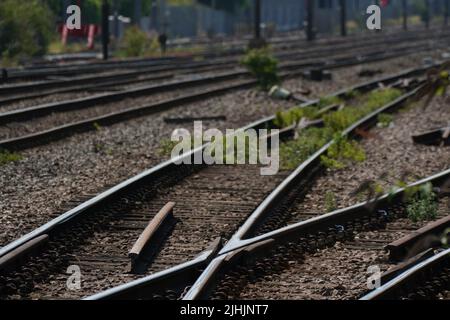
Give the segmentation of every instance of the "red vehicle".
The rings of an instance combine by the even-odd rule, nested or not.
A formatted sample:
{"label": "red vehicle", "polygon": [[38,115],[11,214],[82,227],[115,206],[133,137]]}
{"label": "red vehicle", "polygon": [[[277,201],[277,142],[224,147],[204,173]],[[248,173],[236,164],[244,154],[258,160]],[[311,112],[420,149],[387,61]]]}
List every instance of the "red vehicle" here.
{"label": "red vehicle", "polygon": [[94,40],[95,36],[100,35],[101,31],[101,26],[94,24],[86,24],[81,26],[81,29],[77,29],[69,30],[64,23],[58,26],[58,31],[61,35],[61,39],[64,45],[65,43],[66,45],[68,37],[79,38],[87,38],[87,48],[92,49],[94,45]]}

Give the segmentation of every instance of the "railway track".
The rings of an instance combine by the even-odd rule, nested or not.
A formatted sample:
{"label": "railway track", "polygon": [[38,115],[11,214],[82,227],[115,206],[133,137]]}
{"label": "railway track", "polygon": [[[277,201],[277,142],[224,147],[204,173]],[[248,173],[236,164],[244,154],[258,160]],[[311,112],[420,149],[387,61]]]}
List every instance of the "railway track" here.
{"label": "railway track", "polygon": [[[106,88],[121,85],[169,79],[181,74],[225,70],[232,68],[238,67],[236,59],[222,59],[205,62],[191,62],[184,64],[176,63],[172,65],[143,68],[137,70],[116,72],[103,75],[87,76],[64,78],[60,80],[54,80],[44,81],[14,85],[9,85],[0,87],[0,95],[4,96],[0,100],[0,104],[5,104],[21,100],[42,97],[51,94]],[[342,53],[368,47],[380,46],[379,39],[375,42],[373,39],[367,40],[363,40],[359,42],[332,47],[334,49],[326,48],[296,51],[280,54],[278,54],[278,58],[283,60],[295,58],[297,60],[306,59],[311,57],[318,58],[326,58],[338,51]],[[387,46],[394,44],[396,45],[413,40],[423,40],[427,38],[421,37],[403,36],[392,39],[390,38],[384,39],[381,43]],[[236,72],[236,77],[245,71]],[[151,72],[151,76],[147,75]]]}
{"label": "railway track", "polygon": [[[313,277],[302,276],[312,270],[293,268],[302,263],[295,260],[299,257],[299,251],[303,254],[312,248],[317,248],[317,244],[332,244],[334,239],[344,239],[350,235],[346,244],[354,251],[344,257],[344,260],[354,258],[355,251],[369,249],[376,252],[383,250],[383,244],[391,237],[414,230],[414,226],[404,218],[404,211],[397,202],[401,197],[402,190],[396,196],[395,204],[386,201],[387,195],[375,206],[383,212],[367,210],[365,204],[342,210],[312,219],[311,216],[303,222],[254,238],[242,239],[251,227],[246,223],[221,251],[222,256],[212,262],[198,281],[186,295],[187,299],[212,297],[221,298],[261,298],[265,299],[303,297],[306,279],[299,291],[295,291],[297,278],[308,278],[308,282],[313,282],[325,272],[324,268],[313,273]],[[147,288],[145,295],[148,299],[158,279],[156,275],[139,282],[135,286],[129,284],[93,297],[91,299],[105,299],[126,298],[130,293],[133,298],[143,298],[140,292]],[[261,208],[278,201],[277,191],[287,193],[286,188],[279,187],[255,212],[247,221],[253,226],[257,225],[262,213]],[[449,170],[422,182],[433,181],[437,187],[449,176]],[[278,245],[280,241],[285,242],[285,238],[292,241],[282,248],[269,253],[269,248]],[[331,296],[330,290],[323,285],[315,285],[322,290],[322,298]],[[325,256],[319,256],[308,266],[321,265],[324,260]],[[334,270],[334,277],[344,274],[349,270]],[[336,294],[340,297],[345,289],[342,285],[344,281],[340,281],[340,290]],[[338,257],[343,248],[332,248],[335,252],[334,258]],[[242,282],[247,290],[242,296],[239,286]],[[363,233],[365,228],[374,229],[379,232]],[[365,280],[366,269],[361,269],[360,274]],[[442,208],[441,215],[448,215],[448,209]],[[234,264],[242,266],[239,270],[232,269]],[[258,260],[258,253],[268,258]],[[259,261],[259,265],[252,264],[255,260]],[[304,163],[301,170],[307,171]],[[309,298],[319,298],[311,294]],[[187,292],[177,291],[182,295]],[[284,273],[279,270],[289,270]],[[361,232],[355,235],[356,230]],[[363,264],[368,261],[359,261]],[[286,202],[291,203],[292,198]]]}
{"label": "railway track", "polygon": [[[251,190],[243,191],[241,181],[247,177],[253,182],[255,174],[246,168],[232,168],[218,169],[213,167],[194,173],[199,168],[180,166],[175,166],[173,162],[169,161],[119,185],[65,213],[20,239],[0,249],[3,287],[3,297],[13,298],[18,296],[32,298],[53,296],[66,297],[64,268],[67,264],[80,262],[86,269],[90,285],[88,291],[92,293],[130,279],[124,273],[129,262],[126,258],[126,252],[150,217],[168,200],[187,204],[180,213],[181,221],[176,223],[171,235],[163,245],[156,257],[149,264],[149,272],[155,272],[167,268],[195,256],[208,243],[221,234],[230,240],[223,250],[236,245],[236,236],[229,238],[251,211],[251,207],[257,205],[278,181],[263,181]],[[403,77],[423,72],[423,69],[410,71],[397,76],[368,83],[355,88],[364,91],[376,87],[379,82],[392,83]],[[222,199],[216,202],[215,196],[229,198],[230,194],[237,194],[237,203],[224,203]],[[276,189],[276,193],[292,180],[292,175],[286,178],[281,175],[278,179],[284,180]],[[194,215],[191,208],[201,203],[205,206],[214,205],[206,210],[196,210]],[[271,122],[274,118],[268,118],[248,126],[257,127]],[[22,260],[31,252],[36,253],[25,265]],[[190,177],[171,189],[172,184],[186,176]],[[404,101],[405,97],[386,108],[392,108]],[[235,175],[228,171],[226,175],[222,170],[235,170]],[[336,94],[344,97],[347,91],[342,91]],[[200,259],[205,263],[208,259],[203,255]],[[230,215],[229,204],[235,211]],[[159,201],[148,202],[155,197]],[[240,235],[243,231],[238,231],[235,235]],[[226,208],[216,212],[217,208]],[[39,245],[45,246],[38,250]],[[213,189],[214,196],[210,196]],[[249,221],[253,219],[251,214]]]}
{"label": "railway track", "polygon": [[[281,219],[280,214],[289,215],[297,200],[303,198],[304,192],[314,173],[315,160],[330,146],[326,146],[305,162],[286,180],[259,206],[221,251],[219,257],[212,261],[185,296],[185,299],[203,299],[208,298],[229,299],[355,299],[366,291],[367,268],[373,266],[380,268],[385,261],[382,252],[385,246],[398,237],[413,231],[416,226],[405,218],[404,189],[383,197],[368,207],[366,203],[324,214],[305,212],[296,215],[298,222],[274,231]],[[412,186],[422,185],[426,182],[432,182],[434,187],[440,187],[448,182],[450,171],[446,170],[442,173],[419,182]],[[448,198],[441,203],[439,215],[448,217],[450,212],[447,206]],[[400,99],[385,107],[394,108],[402,100]],[[345,133],[349,134],[356,126],[351,126]],[[360,121],[369,121],[373,114]],[[356,127],[364,124],[360,122]]]}
{"label": "railway track", "polygon": [[[6,288],[13,293],[15,287],[22,298],[81,298],[80,294],[95,293],[112,285],[127,282],[138,277],[131,272],[130,260],[127,256],[129,251],[147,224],[166,203],[175,199],[174,215],[177,219],[171,229],[166,231],[171,235],[161,236],[161,252],[158,246],[151,247],[159,254],[153,259],[147,256],[145,273],[162,270],[193,257],[207,247],[209,239],[215,239],[217,235],[230,233],[258,201],[262,194],[268,193],[278,180],[272,181],[268,179],[255,181],[253,190],[245,190],[237,181],[252,181],[257,169],[223,167],[225,168],[209,168],[195,174],[191,178],[187,178],[174,189],[170,186],[191,173],[192,168],[179,168],[166,173],[159,182],[152,179],[151,187],[147,186],[134,190],[132,194],[120,198],[103,208],[95,209],[95,218],[80,219],[80,221],[71,223],[71,227],[52,231],[53,236],[37,259],[33,259],[15,275],[21,279],[5,278]],[[69,265],[79,265],[83,275],[83,292],[66,292],[64,274]],[[40,276],[29,282],[30,269]],[[197,209],[200,204],[202,209]]]}
{"label": "railway track", "polygon": [[446,249],[411,267],[387,283],[361,298],[361,300],[394,300],[392,299],[411,300],[442,299],[449,300],[450,282],[449,278],[450,272],[449,262],[450,260],[450,249]]}
{"label": "railway track", "polygon": [[[70,66],[68,71],[60,67],[48,68],[54,72],[49,73],[49,76],[63,77],[61,80],[53,79],[46,81],[19,84],[0,87],[0,94],[9,96],[1,98],[0,103],[11,102],[26,98],[34,98],[50,94],[81,90],[89,84],[103,87],[111,83],[111,76],[121,83],[137,83],[153,77],[138,77],[152,73],[161,73],[160,77],[169,77],[181,72],[181,74],[193,71],[200,72],[219,68],[225,70],[236,66],[242,51],[235,57],[224,58],[221,54],[219,58],[209,57],[210,61],[196,61],[200,57],[184,58],[180,61],[173,59],[163,60],[159,63],[142,59],[134,59],[130,61],[111,62],[85,66],[81,65]],[[351,45],[347,43],[348,40],[337,40],[314,46],[310,49],[305,49],[298,43],[293,42],[280,48],[283,52],[275,54],[281,60],[294,57],[301,59],[309,57],[325,57],[338,51],[346,51],[366,47],[380,46],[380,42],[387,46],[403,42],[425,40],[430,39],[430,33],[419,32],[418,34],[397,34],[385,36],[380,39],[357,38],[356,44],[353,37]],[[123,66],[130,70],[115,72],[108,72],[104,75],[98,74],[102,69],[116,65]],[[67,72],[73,72],[80,67],[79,73],[98,72],[95,76],[82,74],[82,76],[68,77],[75,75]],[[439,31],[439,37],[448,37],[445,32]],[[326,47],[333,43],[333,48]],[[62,69],[59,73],[54,70]],[[437,37],[434,33],[431,37]],[[35,69],[29,72],[37,72]]]}
{"label": "railway track", "polygon": [[[127,90],[115,93],[107,93],[92,97],[81,98],[71,101],[53,103],[45,105],[11,111],[0,114],[0,123],[7,124],[12,123],[11,129],[17,127],[19,135],[7,136],[6,140],[0,141],[0,147],[9,150],[17,150],[37,145],[82,131],[93,130],[98,125],[104,126],[131,118],[164,110],[194,101],[233,90],[245,88],[255,85],[257,81],[250,79],[246,79],[247,73],[243,71],[238,71],[216,76],[209,76],[193,80],[178,81],[156,86],[150,86]],[[200,86],[196,92],[183,95],[181,91],[175,99],[165,99],[161,96],[163,101],[131,108],[127,108],[128,104],[117,106],[118,110],[110,112],[106,106],[97,105],[121,99],[172,90],[176,88],[184,87],[190,92],[192,86]],[[417,46],[408,49],[402,46],[389,52],[367,52],[358,56],[338,56],[330,63],[322,64],[327,70],[337,68],[397,57],[400,52],[405,55],[417,52]],[[281,69],[292,70],[281,73],[284,78],[303,75],[308,67],[319,65],[318,61],[297,63],[285,63]],[[46,122],[53,123],[57,126],[52,127],[47,124],[33,126],[33,122],[20,125],[16,124],[17,121],[24,121],[42,117],[46,115],[50,118]],[[73,113],[72,122],[68,124],[65,116],[58,120],[57,112]],[[215,81],[219,82],[216,87],[210,87]],[[239,81],[234,78],[239,76],[244,77]],[[3,129],[8,130],[9,125]],[[224,85],[219,84],[223,81]]]}
{"label": "railway track", "polygon": [[[387,260],[384,250],[385,246],[401,235],[414,232],[417,224],[411,222],[406,216],[404,206],[398,205],[380,207],[380,211],[361,217],[354,216],[334,229],[330,226],[317,232],[298,233],[298,238],[280,242],[274,250],[260,259],[252,257],[252,252],[244,259],[257,261],[248,264],[244,263],[235,269],[226,272],[223,278],[216,282],[216,287],[208,297],[215,299],[283,299],[308,300],[338,299],[351,300],[358,299],[367,289],[370,278],[372,272],[384,271],[396,266]],[[266,246],[267,251],[267,244],[258,243],[253,246],[256,252]],[[449,209],[442,205],[441,216],[450,214]]]}
{"label": "railway track", "polygon": [[[386,194],[375,203],[376,210],[367,210],[367,202],[346,208],[283,228],[252,239],[238,248],[227,251],[225,246],[221,251],[215,246],[192,260],[169,269],[88,297],[87,300],[145,299],[251,299],[356,299],[367,291],[368,276],[367,267],[388,268],[373,256],[386,257],[382,253],[385,244],[403,234],[410,234],[418,226],[405,218],[402,200],[404,189],[399,191],[389,200]],[[402,272],[399,277],[385,282],[383,286],[362,298],[366,300],[393,297],[387,295],[386,290],[390,293],[405,287],[405,276]],[[418,269],[437,258],[440,265],[448,265],[448,250],[427,259],[418,260],[406,273],[414,273],[416,283]],[[445,281],[448,281],[448,269],[434,268],[438,272],[439,282],[433,284],[427,283],[428,291],[436,293],[436,289],[446,295]],[[409,187],[430,183],[437,187],[449,180],[450,169],[412,184]],[[410,294],[412,286],[407,286],[411,298],[423,297],[423,292]],[[449,214],[448,208],[443,205],[441,215]],[[380,280],[384,282],[384,273]],[[392,262],[389,267],[396,266]]]}

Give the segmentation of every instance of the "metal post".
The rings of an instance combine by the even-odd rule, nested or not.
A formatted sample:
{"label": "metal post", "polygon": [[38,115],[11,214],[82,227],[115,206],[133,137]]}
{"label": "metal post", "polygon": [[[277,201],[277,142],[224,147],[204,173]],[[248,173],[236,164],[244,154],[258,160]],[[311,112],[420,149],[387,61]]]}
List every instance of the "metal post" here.
{"label": "metal post", "polygon": [[425,0],[425,25],[426,29],[429,29],[430,21],[430,4],[429,0]]}
{"label": "metal post", "polygon": [[312,0],[306,0],[307,12],[307,27],[306,25],[307,40],[310,41],[314,40],[315,36],[314,35],[314,28],[313,30],[314,24],[314,1]]}
{"label": "metal post", "polygon": [[103,58],[104,60],[108,60],[108,56],[109,34],[109,18],[110,10],[108,0],[103,0],[102,7],[102,42]]}
{"label": "metal post", "polygon": [[68,16],[66,11],[69,6],[70,6],[71,2],[70,0],[63,0],[62,11],[62,18],[65,24],[66,21]]}
{"label": "metal post", "polygon": [[211,10],[212,8],[209,24],[208,36],[214,37],[213,36],[215,32],[214,23],[215,19],[214,19],[216,12],[216,0],[212,0],[211,5]]}
{"label": "metal post", "polygon": [[119,9],[118,4],[118,0],[114,0],[113,7],[114,5],[114,10],[113,8],[114,14],[113,13],[114,21],[114,36],[117,41],[119,37],[119,15],[118,11]]}
{"label": "metal post", "polygon": [[157,30],[158,28],[158,7],[157,0],[152,0],[151,11],[150,24],[151,22],[151,30]]}
{"label": "metal post", "polygon": [[134,0],[134,24],[137,24],[135,25],[140,26],[141,17],[142,9],[142,0]]}
{"label": "metal post", "polygon": [[254,17],[254,36],[255,40],[259,40],[261,37],[261,0],[255,0]]}
{"label": "metal post", "polygon": [[158,16],[158,31],[161,35],[161,33],[165,33],[165,9],[166,11],[165,5],[165,1],[163,0],[157,0],[159,1]]}
{"label": "metal post", "polygon": [[407,0],[402,0],[402,6],[403,24],[403,29],[406,31],[408,28],[408,11]]}
{"label": "metal post", "polygon": [[341,36],[344,36],[344,38],[347,34],[347,30],[346,21],[347,17],[346,16],[347,14],[346,9],[347,9],[345,0],[340,0],[340,5],[341,23]]}
{"label": "metal post", "polygon": [[[380,0],[376,0],[375,2],[375,6],[376,5],[379,7],[381,7],[380,2]],[[377,33],[379,33],[383,30],[381,29],[376,29],[375,32]]]}
{"label": "metal post", "polygon": [[448,26],[449,10],[450,4],[450,0],[444,0],[445,4],[443,5],[445,6],[444,13],[445,17],[444,15],[444,26]]}

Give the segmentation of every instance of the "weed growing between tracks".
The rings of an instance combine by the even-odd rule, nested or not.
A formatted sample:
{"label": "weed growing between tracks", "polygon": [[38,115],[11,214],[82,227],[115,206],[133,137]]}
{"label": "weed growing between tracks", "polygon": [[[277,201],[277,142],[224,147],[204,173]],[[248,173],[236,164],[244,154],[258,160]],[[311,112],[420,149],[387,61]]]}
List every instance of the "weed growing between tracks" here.
{"label": "weed growing between tracks", "polygon": [[353,123],[370,113],[385,105],[401,96],[402,92],[397,89],[387,88],[389,89],[384,89],[372,91],[366,95],[356,98],[354,102],[353,102],[355,106],[349,106],[338,111],[324,116],[325,127],[330,127],[334,132],[339,132],[345,129]]}
{"label": "weed growing between tracks", "polygon": [[414,222],[428,220],[432,220],[436,219],[438,212],[438,203],[436,194],[433,191],[431,184],[425,184],[416,190],[412,190],[413,194],[410,198],[407,205],[406,210],[409,219]]}
{"label": "weed growing between tracks", "polygon": [[[204,150],[219,162],[215,164],[240,164],[261,161],[261,157],[259,153],[261,147],[264,142],[258,140],[258,136],[256,132],[252,132],[252,130],[246,130],[248,131],[238,133],[231,136],[213,137],[209,140],[202,137],[198,137],[198,142],[194,136],[189,140],[184,140],[180,142],[179,140],[165,139],[160,141],[158,152],[161,156],[176,156],[173,152],[175,147],[181,143],[183,144],[183,148],[186,152],[188,150],[190,151],[202,145],[210,143],[210,145]],[[267,134],[271,134],[270,129]]]}
{"label": "weed growing between tracks", "polygon": [[165,138],[167,139],[162,139],[160,142],[158,150],[159,155],[164,156],[170,156],[172,152],[172,151],[178,143],[178,141],[173,141],[169,139]]}
{"label": "weed growing between tracks", "polygon": [[[347,138],[342,136],[342,131],[353,123],[386,104],[400,97],[402,93],[400,90],[388,88],[373,91],[365,95],[354,93],[350,96],[353,98],[352,106],[347,106],[340,110],[323,115],[324,125],[322,128],[312,128],[302,129],[298,134],[298,138],[287,142],[280,146],[280,151],[281,167],[286,170],[292,170],[318,150],[333,138],[337,141],[328,151],[326,155],[321,158],[322,162],[327,168],[340,169],[345,167],[353,162],[361,162],[365,160],[365,152],[356,141]],[[322,108],[335,104],[340,104],[343,102],[338,99],[322,99],[318,109],[313,107],[305,108],[295,108],[283,113],[278,113],[274,124],[283,127],[299,122],[301,118],[316,119]]]}
{"label": "weed growing between tracks", "polygon": [[436,219],[438,206],[436,200],[436,196],[432,193],[428,194],[418,196],[409,203],[406,209],[408,216],[408,218],[414,222],[422,221],[427,220],[432,220]]}
{"label": "weed growing between tracks", "polygon": [[392,115],[384,113],[383,113],[379,115],[378,116],[378,127],[382,128],[386,128],[390,126],[394,119]]}
{"label": "weed growing between tracks", "polygon": [[304,108],[294,108],[287,111],[278,111],[275,118],[274,123],[276,126],[281,128],[288,127],[294,124],[298,124],[302,118],[317,119],[318,111],[317,107],[308,106]]}
{"label": "weed growing between tracks", "polygon": [[365,152],[363,148],[354,140],[350,140],[346,137],[339,133],[334,136],[335,143],[331,145],[327,152],[327,155],[321,157],[321,161],[323,165],[328,168],[337,169],[342,169],[354,162],[364,162],[366,158]]}
{"label": "weed growing between tracks", "polygon": [[338,207],[337,205],[335,196],[333,192],[329,191],[327,191],[325,197],[325,204],[326,210],[327,212],[331,212],[335,211]]}
{"label": "weed growing between tracks", "polygon": [[126,30],[123,39],[120,44],[121,47],[119,53],[119,57],[138,57],[143,56],[151,52],[157,52],[159,49],[159,45],[157,39],[155,38],[152,40],[148,38],[147,34],[134,25]]}
{"label": "weed growing between tracks", "polygon": [[370,203],[386,194],[388,195],[388,202],[392,203],[393,198],[399,189],[405,188],[402,201],[406,206],[407,217],[413,222],[436,220],[438,213],[438,195],[434,192],[433,185],[429,183],[413,186],[408,186],[408,182],[404,181],[410,177],[410,173],[404,172],[401,179],[388,189],[384,189],[382,186],[382,182],[388,173],[383,174],[378,181],[374,180],[366,180],[350,195],[354,196],[358,196],[359,200],[364,201],[360,198],[365,196],[369,209],[371,207]]}
{"label": "weed growing between tracks", "polygon": [[278,62],[273,56],[268,48],[264,48],[260,49],[254,49],[249,51],[246,55],[241,61],[241,64],[247,67],[248,70],[257,78],[259,85],[263,90],[267,90],[280,82],[279,77],[277,73]]}
{"label": "weed growing between tracks", "polygon": [[316,128],[312,127],[302,131],[298,139],[289,141],[280,145],[280,154],[281,168],[285,170],[293,170],[301,163],[305,161],[306,159],[323,146],[332,138],[333,134],[329,128]]}
{"label": "weed growing between tracks", "polygon": [[12,153],[6,150],[0,150],[0,166],[13,162],[19,161],[23,158],[22,157],[20,154],[16,153]]}

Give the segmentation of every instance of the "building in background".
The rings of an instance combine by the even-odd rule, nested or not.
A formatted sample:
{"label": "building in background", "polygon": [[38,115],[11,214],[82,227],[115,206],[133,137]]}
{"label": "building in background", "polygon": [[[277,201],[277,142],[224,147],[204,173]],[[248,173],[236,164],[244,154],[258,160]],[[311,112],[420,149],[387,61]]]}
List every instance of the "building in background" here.
{"label": "building in background", "polygon": [[[172,39],[176,38],[238,36],[251,36],[253,25],[253,0],[207,0],[177,1],[175,5],[169,0],[153,0],[150,6],[151,8],[137,14],[139,6],[143,7],[144,0],[126,0],[130,3],[134,3],[131,12],[126,14],[114,8],[120,8],[119,0],[110,0],[112,7],[110,29],[113,35],[121,36],[125,28],[133,21],[139,20],[138,24],[144,31],[157,33],[164,32]],[[305,0],[261,0],[261,19],[263,35],[270,37],[274,32],[294,31],[303,29],[305,24]],[[315,7],[314,12],[315,19],[314,28],[318,34],[339,33],[340,23],[340,13],[339,0],[314,0]],[[366,10],[369,5],[378,2],[374,0],[346,0],[348,27],[350,33],[365,29]],[[400,20],[402,16],[402,0],[390,0],[388,5],[383,8],[383,21],[391,21]],[[425,0],[407,0],[409,15],[414,15],[416,23],[423,14]],[[444,3],[440,1],[431,1],[431,16],[442,16]],[[70,0],[61,0],[65,4],[70,3]],[[135,16],[129,18],[127,14]]]}

